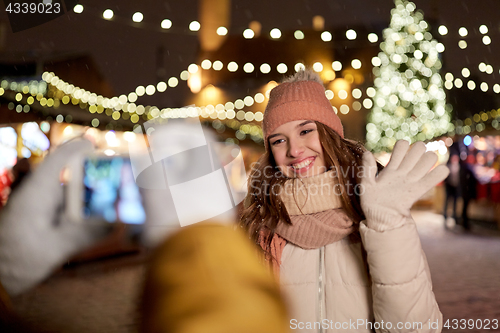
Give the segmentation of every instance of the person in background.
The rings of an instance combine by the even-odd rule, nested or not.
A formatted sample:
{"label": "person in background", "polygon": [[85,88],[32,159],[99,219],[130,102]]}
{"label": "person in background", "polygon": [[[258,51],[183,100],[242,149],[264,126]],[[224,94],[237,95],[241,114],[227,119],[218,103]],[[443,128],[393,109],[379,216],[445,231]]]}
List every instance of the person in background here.
{"label": "person in background", "polygon": [[[475,158],[476,162],[473,166],[473,171],[479,183],[484,185],[488,184],[495,175],[496,170],[487,165],[487,161],[484,152],[477,152],[476,156]],[[483,196],[486,197],[488,196],[486,192]]]}
{"label": "person in background", "polygon": [[17,162],[11,169],[0,174],[0,210],[7,202],[9,197],[12,193],[21,183],[26,176],[30,174],[31,170],[31,166],[29,160],[26,158],[20,158]]}
{"label": "person in background", "polygon": [[462,196],[463,201],[463,205],[461,217],[461,223],[463,227],[466,231],[470,230],[471,226],[469,221],[468,210],[469,205],[472,200],[476,199],[476,192],[477,180],[472,170],[474,163],[474,156],[472,155],[468,156],[464,155],[465,159],[460,159],[460,189]]}
{"label": "person in background", "polygon": [[31,165],[28,158],[22,158],[17,161],[17,162],[13,167],[11,171],[14,179],[11,185],[10,184],[11,192],[12,192],[16,190],[16,189],[22,182],[25,178],[27,176],[31,173]]}
{"label": "person in background", "polygon": [[8,170],[4,169],[6,170],[0,171],[0,211],[6,203],[10,192],[10,186],[13,180],[12,177],[12,173]]}
{"label": "person in background", "polygon": [[461,195],[460,176],[461,172],[460,165],[460,160],[459,155],[454,153],[450,155],[447,163],[450,173],[445,180],[445,193],[446,193],[443,211],[444,219],[444,225],[447,229],[448,208],[448,204],[451,198],[453,202],[452,209],[452,216],[455,222],[458,223],[457,216],[457,200]]}

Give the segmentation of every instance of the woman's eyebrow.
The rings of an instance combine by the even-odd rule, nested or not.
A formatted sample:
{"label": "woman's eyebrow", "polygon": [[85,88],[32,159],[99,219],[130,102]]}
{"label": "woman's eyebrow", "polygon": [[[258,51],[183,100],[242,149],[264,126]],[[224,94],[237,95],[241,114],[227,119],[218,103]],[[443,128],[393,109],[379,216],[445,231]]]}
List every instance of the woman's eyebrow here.
{"label": "woman's eyebrow", "polygon": [[[299,128],[311,123],[313,123],[313,121],[312,120],[308,120],[306,121],[305,121],[297,125],[296,128]],[[272,138],[283,134],[280,133],[276,133],[271,135],[268,138],[268,140],[272,139]]]}
{"label": "woman's eyebrow", "polygon": [[314,123],[313,122],[312,120],[308,120],[306,121],[305,121],[296,126],[296,128],[302,127],[310,123]]}
{"label": "woman's eyebrow", "polygon": [[273,134],[268,137],[268,140],[272,139],[272,138],[283,134],[277,133]]}

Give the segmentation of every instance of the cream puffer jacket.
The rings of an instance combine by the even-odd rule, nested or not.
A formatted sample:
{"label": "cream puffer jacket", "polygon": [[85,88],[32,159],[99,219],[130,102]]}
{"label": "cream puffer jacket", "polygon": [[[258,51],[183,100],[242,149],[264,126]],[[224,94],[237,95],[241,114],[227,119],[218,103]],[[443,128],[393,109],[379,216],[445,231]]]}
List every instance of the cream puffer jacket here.
{"label": "cream puffer jacket", "polygon": [[[442,318],[432,290],[432,284],[428,265],[421,246],[415,223],[411,218],[406,218],[403,224],[398,227],[381,232],[370,229],[364,221],[360,224],[359,232],[362,239],[348,236],[327,245],[312,249],[304,249],[288,241],[281,252],[280,283],[285,298],[289,304],[290,314],[290,327],[293,332],[439,332],[442,328]],[[295,193],[293,198],[281,196],[291,217],[295,214],[314,214],[328,208],[332,209],[339,208],[340,202],[327,195],[309,195],[299,210],[295,202],[302,200]],[[366,252],[366,257],[362,251],[363,247]]]}

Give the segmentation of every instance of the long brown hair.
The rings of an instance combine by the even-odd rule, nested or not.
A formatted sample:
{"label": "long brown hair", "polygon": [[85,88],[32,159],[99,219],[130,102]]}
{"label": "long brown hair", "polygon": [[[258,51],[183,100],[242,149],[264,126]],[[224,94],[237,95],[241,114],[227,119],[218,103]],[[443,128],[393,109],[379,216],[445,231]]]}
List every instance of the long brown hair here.
{"label": "long brown hair", "polygon": [[[251,239],[258,244],[265,243],[264,249],[270,249],[270,245],[278,223],[291,223],[290,218],[279,195],[281,187],[288,179],[279,169],[270,151],[266,151],[253,166],[248,181],[248,192],[245,202],[245,206],[240,219],[240,225],[247,230]],[[341,201],[346,214],[357,224],[365,218],[360,204],[359,191],[354,190],[360,183],[360,168],[362,164],[362,155],[366,150],[360,143],[344,139],[329,127],[319,122],[316,122],[320,142],[322,146],[326,165],[329,170],[335,170],[336,180],[342,187]],[[268,259],[274,259],[268,250],[265,250]]]}

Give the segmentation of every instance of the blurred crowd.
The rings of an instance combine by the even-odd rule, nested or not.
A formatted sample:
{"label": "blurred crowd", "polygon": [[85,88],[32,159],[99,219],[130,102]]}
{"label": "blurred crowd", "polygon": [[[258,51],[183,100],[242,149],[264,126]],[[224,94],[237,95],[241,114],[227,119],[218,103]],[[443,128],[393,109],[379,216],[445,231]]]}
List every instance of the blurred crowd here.
{"label": "blurred crowd", "polygon": [[[451,200],[453,204],[452,216],[458,224],[462,224],[465,229],[470,229],[468,211],[470,202],[473,200],[489,204],[496,204],[500,203],[500,136],[475,137],[473,138],[466,136],[465,138],[454,141],[449,150],[449,157],[447,165],[450,170],[450,174],[445,182],[446,197],[443,212],[445,219],[448,217],[448,206]],[[457,212],[457,199],[462,197],[463,203],[461,212]]]}

